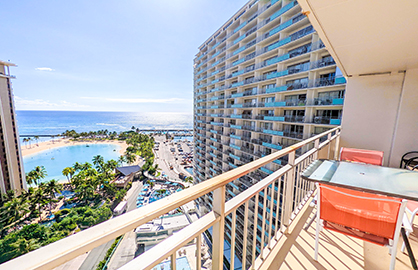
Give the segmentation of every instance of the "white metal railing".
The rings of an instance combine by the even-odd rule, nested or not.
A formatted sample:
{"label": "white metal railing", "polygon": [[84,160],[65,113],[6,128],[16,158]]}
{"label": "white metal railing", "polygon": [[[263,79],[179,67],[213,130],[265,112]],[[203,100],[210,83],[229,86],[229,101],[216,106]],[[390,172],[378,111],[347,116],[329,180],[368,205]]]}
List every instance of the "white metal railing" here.
{"label": "white metal railing", "polygon": [[[171,258],[171,269],[176,269],[176,254],[178,250],[195,239],[196,249],[196,269],[201,269],[201,251],[202,235],[208,228],[212,227],[212,269],[223,269],[224,257],[223,250],[226,218],[231,224],[231,254],[240,253],[242,260],[242,269],[254,268],[254,261],[261,262],[269,256],[269,247],[275,243],[286,230],[291,223],[301,204],[306,201],[314,190],[314,185],[301,178],[300,173],[314,160],[318,158],[318,153],[321,149],[328,150],[328,158],[336,158],[339,146],[340,126],[330,130],[279,151],[246,164],[167,197],[90,228],[0,265],[0,269],[51,269],[64,263],[88,251],[171,211],[187,203],[213,192],[212,209],[205,215],[151,249],[125,265],[119,269],[151,269],[167,258]],[[243,191],[226,202],[226,185],[241,177],[253,176],[253,171],[279,159],[287,156],[287,164]],[[296,158],[296,150],[303,148],[305,153]],[[233,270],[235,256],[231,256],[230,266]],[[261,237],[256,236],[261,223]],[[333,151],[334,157],[330,156]]]}

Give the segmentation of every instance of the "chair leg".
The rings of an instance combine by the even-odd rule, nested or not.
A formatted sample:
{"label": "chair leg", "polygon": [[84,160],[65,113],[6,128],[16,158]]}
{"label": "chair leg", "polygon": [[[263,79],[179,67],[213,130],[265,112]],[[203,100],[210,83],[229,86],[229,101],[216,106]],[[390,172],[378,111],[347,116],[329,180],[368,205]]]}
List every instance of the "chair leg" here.
{"label": "chair leg", "polygon": [[[411,213],[411,217],[409,221],[409,222],[412,228],[414,220],[416,213],[417,215],[418,210],[416,209]],[[401,248],[401,252],[404,253],[405,249],[405,243],[404,241]],[[406,233],[406,237],[408,238],[410,233],[408,230]]]}
{"label": "chair leg", "polygon": [[390,250],[391,252],[390,270],[394,270],[395,268],[396,259],[397,251],[397,246],[400,234],[401,233],[396,233],[393,240],[393,244]]}
{"label": "chair leg", "polygon": [[317,211],[308,223],[304,228],[304,230],[308,230],[310,226],[311,226],[313,222],[316,218],[317,216]]}
{"label": "chair leg", "polygon": [[401,234],[403,229],[402,226],[402,221],[405,211],[406,204],[407,202],[406,200],[402,200],[402,202],[401,206],[399,210],[398,218],[396,224],[394,237],[391,249],[391,253],[390,270],[394,270],[396,261],[397,247],[400,235]]}
{"label": "chair leg", "polygon": [[[404,241],[401,248],[401,252],[404,253],[405,251],[405,243]],[[406,237],[408,238],[410,233],[408,230],[406,233]]]}

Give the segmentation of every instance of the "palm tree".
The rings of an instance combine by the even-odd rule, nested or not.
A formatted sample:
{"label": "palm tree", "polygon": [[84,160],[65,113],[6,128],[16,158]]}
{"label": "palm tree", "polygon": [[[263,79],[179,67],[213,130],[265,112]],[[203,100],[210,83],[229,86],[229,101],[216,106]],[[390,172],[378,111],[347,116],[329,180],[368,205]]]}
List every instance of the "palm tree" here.
{"label": "palm tree", "polygon": [[20,218],[30,211],[27,209],[27,204],[23,203],[21,199],[15,197],[10,200],[3,205],[1,213],[1,217],[2,217],[1,221],[3,224],[3,222],[9,226],[20,220]]}
{"label": "palm tree", "polygon": [[124,163],[127,162],[126,157],[122,155],[118,158],[118,161],[117,161],[119,165],[119,166],[123,166]]}
{"label": "palm tree", "polygon": [[38,139],[39,141],[39,136],[34,136],[34,138],[36,141],[37,146],[39,146]]}
{"label": "palm tree", "polygon": [[92,168],[92,165],[90,163],[86,162],[81,165],[83,167],[80,169],[84,170],[88,170]]}
{"label": "palm tree", "polygon": [[[23,138],[23,143],[26,143],[29,141],[28,140],[27,138]],[[26,148],[27,148],[27,144],[26,144]]]}
{"label": "palm tree", "polygon": [[154,186],[154,182],[149,180],[148,179],[146,183],[150,185],[150,189],[152,189]]}
{"label": "palm tree", "polygon": [[67,177],[67,179],[70,185],[71,185],[71,181],[72,177],[74,174],[75,173],[75,169],[72,167],[67,167],[63,169],[62,174]]}
{"label": "palm tree", "polygon": [[186,177],[184,181],[184,182],[189,183],[193,183],[193,178],[191,177]]}
{"label": "palm tree", "polygon": [[26,175],[27,182],[30,186],[30,184],[36,184],[39,188],[39,181],[47,176],[47,174],[46,170],[44,166],[37,166]]}
{"label": "palm tree", "polygon": [[26,174],[26,181],[28,185],[36,184],[36,180],[35,173],[34,171],[30,171],[30,172]]}
{"label": "palm tree", "polygon": [[97,155],[95,156],[94,156],[92,161],[98,171],[103,172],[104,159],[101,155]]}
{"label": "palm tree", "polygon": [[46,194],[45,189],[46,191],[46,187],[45,183],[40,183],[39,187],[35,190],[35,192],[32,197],[31,203],[38,206],[38,211],[41,218],[41,207],[45,205],[47,202]]}
{"label": "palm tree", "polygon": [[46,193],[50,194],[49,195],[49,205],[50,211],[51,213],[51,209],[53,198],[55,197],[55,193],[59,193],[62,189],[62,185],[58,183],[59,182],[53,179],[46,184]]}
{"label": "palm tree", "polygon": [[35,178],[37,182],[38,187],[39,186],[39,182],[40,180],[45,178],[47,175],[47,174],[46,170],[44,166],[37,166],[37,168],[36,166],[34,170],[35,172]]}
{"label": "palm tree", "polygon": [[80,199],[81,200],[87,202],[88,199],[92,197],[93,197],[94,193],[94,187],[87,183],[86,183],[82,185],[76,190],[77,194],[77,195]]}
{"label": "palm tree", "polygon": [[73,166],[73,169],[76,171],[78,171],[82,170],[82,164],[78,162],[75,162]]}
{"label": "palm tree", "polygon": [[136,156],[132,154],[126,154],[125,157],[128,163],[129,164],[133,164],[136,160]]}
{"label": "palm tree", "polygon": [[34,203],[32,203],[33,198],[35,195],[36,191],[33,187],[29,187],[28,190],[29,191],[23,191],[21,197],[26,201],[24,202],[29,202],[29,210],[31,213],[35,211],[36,209],[36,204]]}

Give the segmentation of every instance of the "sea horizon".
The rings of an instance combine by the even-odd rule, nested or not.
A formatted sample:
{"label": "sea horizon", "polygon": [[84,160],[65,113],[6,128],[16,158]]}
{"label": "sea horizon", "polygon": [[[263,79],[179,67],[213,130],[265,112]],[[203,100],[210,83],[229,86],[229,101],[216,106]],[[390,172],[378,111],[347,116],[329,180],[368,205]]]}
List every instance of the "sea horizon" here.
{"label": "sea horizon", "polygon": [[141,129],[187,129],[192,128],[193,120],[193,113],[169,112],[139,112],[85,111],[63,111],[41,110],[16,110],[16,115],[19,134],[24,135],[51,135],[60,134],[68,130],[74,130],[77,132],[84,132],[102,130],[114,131],[118,132],[123,131],[130,130],[132,126]]}

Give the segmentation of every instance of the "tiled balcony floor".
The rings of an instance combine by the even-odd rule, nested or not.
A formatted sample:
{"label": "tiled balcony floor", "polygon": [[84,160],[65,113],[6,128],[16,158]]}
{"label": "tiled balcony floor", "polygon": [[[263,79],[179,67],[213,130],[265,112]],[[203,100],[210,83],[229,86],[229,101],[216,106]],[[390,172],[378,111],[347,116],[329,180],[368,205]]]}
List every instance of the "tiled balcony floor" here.
{"label": "tiled balcony floor", "polygon": [[[311,207],[306,211],[303,215],[299,223],[291,234],[286,236],[288,244],[283,245],[281,250],[282,256],[276,257],[275,265],[280,267],[277,269],[334,269],[338,270],[349,269],[389,269],[390,257],[388,253],[388,248],[383,247],[335,232],[327,230],[323,230],[320,234],[319,257],[319,262],[314,261],[315,229],[316,225],[315,221],[306,232],[303,228],[308,220],[307,217],[311,217],[316,210],[311,211]],[[407,269],[412,269],[408,256],[400,251],[403,242],[400,238],[395,268],[400,270]],[[414,232],[409,237],[412,249],[415,253],[416,258],[418,254],[418,222],[414,226]],[[293,245],[289,244],[293,241]]]}

